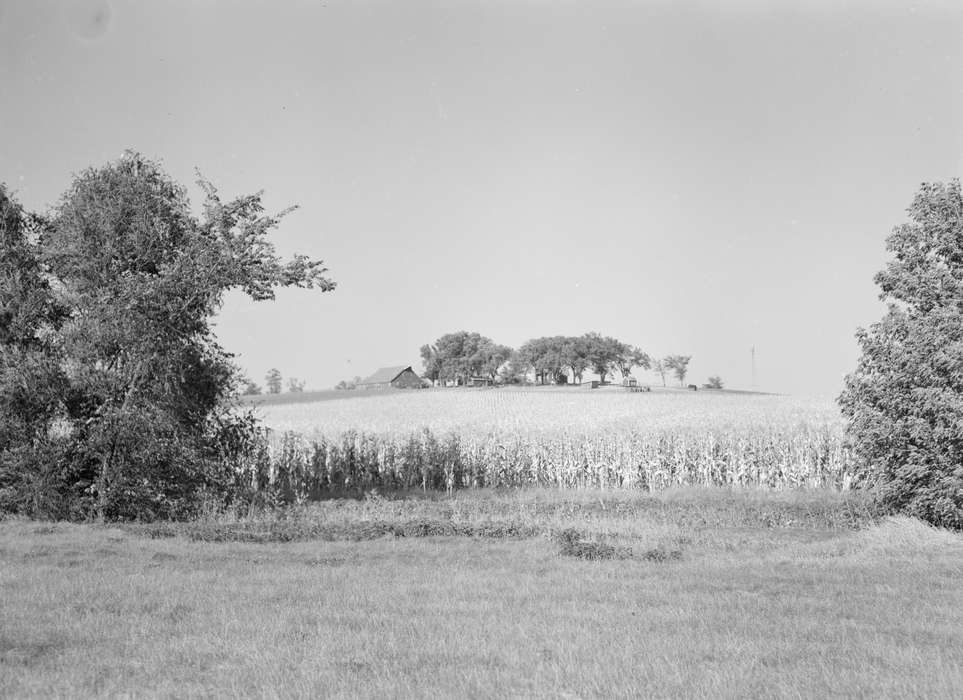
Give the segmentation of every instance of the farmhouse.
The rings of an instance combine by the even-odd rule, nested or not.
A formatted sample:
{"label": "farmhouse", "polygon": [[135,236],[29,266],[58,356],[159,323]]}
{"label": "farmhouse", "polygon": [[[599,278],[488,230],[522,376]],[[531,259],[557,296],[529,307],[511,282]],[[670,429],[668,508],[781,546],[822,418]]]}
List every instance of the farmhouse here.
{"label": "farmhouse", "polygon": [[375,373],[358,383],[356,388],[363,389],[372,389],[393,387],[398,388],[423,388],[423,382],[410,366],[379,368]]}

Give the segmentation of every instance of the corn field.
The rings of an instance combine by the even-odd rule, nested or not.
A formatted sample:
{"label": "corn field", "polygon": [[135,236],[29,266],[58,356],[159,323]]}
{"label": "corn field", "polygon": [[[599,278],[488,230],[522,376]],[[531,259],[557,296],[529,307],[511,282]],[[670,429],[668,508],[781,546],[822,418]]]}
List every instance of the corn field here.
{"label": "corn field", "polygon": [[399,488],[446,489],[531,486],[624,488],[658,490],[677,485],[732,485],[780,488],[807,487],[849,488],[853,481],[853,463],[843,439],[842,423],[832,401],[776,396],[676,392],[637,394],[571,389],[561,391],[500,389],[476,391],[441,390],[265,407],[261,417],[271,431],[267,449],[246,467],[253,487],[274,492],[284,501],[298,502],[321,497],[325,492],[344,489]]}

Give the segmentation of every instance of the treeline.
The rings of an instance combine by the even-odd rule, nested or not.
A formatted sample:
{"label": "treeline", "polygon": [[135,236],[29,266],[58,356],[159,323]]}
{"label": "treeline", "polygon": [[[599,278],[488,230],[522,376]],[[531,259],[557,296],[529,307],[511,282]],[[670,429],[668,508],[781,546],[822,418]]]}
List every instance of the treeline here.
{"label": "treeline", "polygon": [[[671,372],[683,385],[691,356],[673,355],[654,360],[642,349],[615,338],[591,332],[578,336],[549,336],[531,339],[515,350],[474,332],[458,331],[441,336],[435,343],[422,346],[420,350],[426,378],[437,383],[463,385],[475,378],[483,378],[494,383],[516,384],[527,382],[530,375],[537,384],[552,384],[581,383],[586,372],[597,374],[602,382],[618,373],[622,379],[629,377],[636,367],[657,372],[665,385],[666,375]],[[714,376],[706,386],[722,387],[721,379]]]}
{"label": "treeline", "polygon": [[[267,373],[265,377],[265,382],[268,394],[280,394],[282,391],[282,373],[276,368],[271,368]],[[240,379],[241,387],[241,393],[248,396],[253,395],[259,395],[264,393],[264,389],[246,375],[241,375]],[[293,377],[289,377],[287,381],[287,391],[290,393],[300,393],[304,391],[306,381]]]}

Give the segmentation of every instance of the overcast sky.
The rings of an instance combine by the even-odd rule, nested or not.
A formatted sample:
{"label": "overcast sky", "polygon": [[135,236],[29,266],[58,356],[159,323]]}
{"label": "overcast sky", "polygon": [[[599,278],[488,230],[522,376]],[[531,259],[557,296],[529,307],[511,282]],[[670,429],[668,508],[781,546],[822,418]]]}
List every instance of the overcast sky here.
{"label": "overcast sky", "polygon": [[0,176],[28,209],[45,210],[64,192],[74,172],[115,159],[128,147],[157,160],[200,201],[194,167],[232,196],[265,189],[270,208],[301,204],[276,233],[278,248],[324,259],[340,287],[332,294],[284,290],[272,304],[230,296],[217,325],[222,342],[258,381],[272,365],[318,389],[386,365],[420,364],[418,348],[446,332],[466,329],[516,347],[531,337],[597,331],[638,345],[653,355],[691,354],[690,382],[720,374],[729,387],[750,387],[750,348],[755,345],[759,388],[805,394],[838,392],[858,353],[853,331],[881,316],[872,276],[885,261],[884,238],[900,222],[920,182],[957,178],[963,169],[963,2],[553,2],[168,1],[162,2],[0,0]]}

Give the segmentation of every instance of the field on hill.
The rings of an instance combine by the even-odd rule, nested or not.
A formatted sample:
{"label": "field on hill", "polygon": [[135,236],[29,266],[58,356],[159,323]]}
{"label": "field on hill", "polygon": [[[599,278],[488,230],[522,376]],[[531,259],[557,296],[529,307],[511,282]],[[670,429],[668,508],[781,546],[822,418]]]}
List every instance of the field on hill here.
{"label": "field on hill", "polygon": [[960,697],[963,689],[963,537],[905,518],[879,520],[858,492],[689,489],[649,495],[633,491],[488,490],[326,502],[266,513],[256,518],[105,526],[7,520],[0,530],[0,697],[704,697]]}
{"label": "field on hill", "polygon": [[730,392],[654,391],[650,393],[629,393],[619,389],[508,389],[436,390],[385,393],[374,396],[346,394],[345,399],[258,406],[265,424],[274,430],[270,479],[290,479],[292,489],[304,495],[330,486],[454,488],[485,486],[627,487],[654,490],[680,485],[800,486],[846,488],[854,481],[852,458],[844,443],[842,419],[832,400]]}

